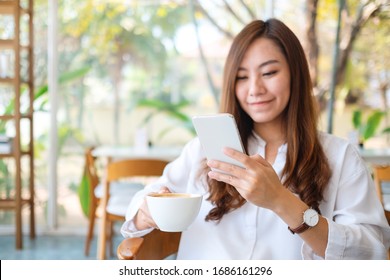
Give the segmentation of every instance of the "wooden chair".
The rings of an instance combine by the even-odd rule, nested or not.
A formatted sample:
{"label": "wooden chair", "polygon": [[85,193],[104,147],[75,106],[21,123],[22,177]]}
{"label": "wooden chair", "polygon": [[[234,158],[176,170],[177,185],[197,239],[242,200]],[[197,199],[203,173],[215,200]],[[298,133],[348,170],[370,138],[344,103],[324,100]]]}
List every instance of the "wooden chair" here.
{"label": "wooden chair", "polygon": [[95,220],[98,216],[97,214],[97,210],[101,197],[96,196],[95,191],[98,188],[100,180],[97,173],[97,169],[95,163],[95,158],[92,154],[94,147],[88,147],[85,152],[85,161],[86,175],[88,179],[89,183],[89,198],[90,202],[89,206],[88,229],[85,245],[85,255],[88,256],[90,249],[90,245],[93,238]]}
{"label": "wooden chair", "polygon": [[[101,215],[99,207],[101,199],[103,196],[103,185],[99,177],[98,172],[96,165],[96,158],[92,154],[95,147],[88,147],[85,151],[85,161],[86,175],[88,179],[89,183],[89,202],[90,200],[89,209],[88,226],[88,230],[85,243],[85,255],[89,256],[90,249],[90,245],[93,239],[94,235],[95,219],[101,217]],[[128,197],[132,195],[137,191],[143,188],[145,185],[138,183],[126,183],[126,185],[115,182],[112,185],[110,189],[110,193],[112,197],[123,196]],[[107,239],[112,245],[112,237],[111,235]],[[126,205],[122,206],[126,208]]]}
{"label": "wooden chair", "polygon": [[[379,198],[381,202],[384,207],[385,212],[387,215],[390,211],[390,201],[385,202],[384,198],[384,194],[390,195],[390,185],[387,186],[388,190],[384,191],[386,186],[382,185],[385,183],[390,183],[390,166],[373,166],[373,172],[375,184],[376,191]],[[388,217],[388,215],[385,216]]]}
{"label": "wooden chair", "polygon": [[[148,177],[161,176],[165,167],[168,163],[167,161],[158,159],[128,159],[124,160],[121,160],[108,163],[106,170],[103,197],[101,202],[102,216],[102,222],[99,233],[98,252],[98,259],[106,259],[106,246],[108,238],[112,236],[112,226],[115,221],[124,221],[127,207],[132,197],[125,196],[127,195],[113,196],[110,190],[111,187],[120,180],[132,177]],[[118,211],[118,206],[124,205],[120,211]]]}
{"label": "wooden chair", "polygon": [[[384,199],[384,187],[383,183],[390,183],[390,166],[373,166],[372,168],[373,172],[376,191],[379,198],[384,208],[385,215],[388,222],[390,225],[390,202],[386,202]],[[389,195],[390,195],[390,184],[388,187],[389,191],[385,193]],[[389,253],[388,255],[390,260],[390,247],[389,249]]]}
{"label": "wooden chair", "polygon": [[179,245],[181,234],[180,232],[163,232],[156,229],[151,232],[143,237],[131,238],[127,238],[122,241],[117,248],[117,255],[118,259],[123,260],[161,260],[166,258],[177,253]]}

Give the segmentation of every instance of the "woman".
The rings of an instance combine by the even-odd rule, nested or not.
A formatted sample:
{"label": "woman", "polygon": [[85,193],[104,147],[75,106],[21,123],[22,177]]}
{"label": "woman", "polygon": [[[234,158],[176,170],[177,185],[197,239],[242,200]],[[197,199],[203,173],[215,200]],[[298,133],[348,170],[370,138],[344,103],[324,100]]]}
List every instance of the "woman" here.
{"label": "woman", "polygon": [[[155,183],[148,186],[134,198],[129,208],[126,221],[122,227],[122,234],[126,237],[143,235],[154,228],[155,224],[148,211],[144,196],[147,192],[158,191],[201,193],[205,197],[197,219],[187,231],[183,232],[178,255],[180,259],[386,259],[390,240],[390,229],[384,216],[383,209],[376,195],[370,174],[356,149],[344,140],[317,130],[317,116],[307,62],[300,42],[290,29],[279,20],[271,19],[265,22],[258,20],[247,25],[234,40],[227,58],[224,71],[222,97],[220,111],[233,114],[237,122],[245,148],[250,156],[227,148],[224,153],[244,164],[244,168],[217,161],[208,161],[207,165],[198,139],[191,140],[185,147],[180,157],[167,166],[162,177]],[[216,168],[226,173],[211,171],[210,167]]]}

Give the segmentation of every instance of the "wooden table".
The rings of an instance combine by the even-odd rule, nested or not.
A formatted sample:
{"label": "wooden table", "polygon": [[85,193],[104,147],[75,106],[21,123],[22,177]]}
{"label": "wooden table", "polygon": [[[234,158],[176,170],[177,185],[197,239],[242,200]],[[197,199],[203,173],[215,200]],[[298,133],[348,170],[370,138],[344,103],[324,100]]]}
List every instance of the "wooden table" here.
{"label": "wooden table", "polygon": [[122,146],[106,145],[95,147],[92,153],[95,157],[104,157],[110,159],[117,159],[146,158],[161,159],[171,161],[177,158],[180,154],[182,150],[182,147],[170,146],[153,146],[146,149],[138,149],[134,147],[130,146]]}

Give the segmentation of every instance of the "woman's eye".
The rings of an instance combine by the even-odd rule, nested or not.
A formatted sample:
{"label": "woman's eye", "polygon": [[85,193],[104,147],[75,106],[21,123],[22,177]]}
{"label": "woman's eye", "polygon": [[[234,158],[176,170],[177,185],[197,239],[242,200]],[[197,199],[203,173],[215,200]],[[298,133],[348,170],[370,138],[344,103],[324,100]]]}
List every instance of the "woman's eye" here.
{"label": "woman's eye", "polygon": [[236,80],[243,80],[248,78],[245,76],[238,76],[237,75]]}
{"label": "woman's eye", "polygon": [[267,72],[262,75],[264,76],[271,76],[277,73],[277,71],[269,71],[271,72]]}

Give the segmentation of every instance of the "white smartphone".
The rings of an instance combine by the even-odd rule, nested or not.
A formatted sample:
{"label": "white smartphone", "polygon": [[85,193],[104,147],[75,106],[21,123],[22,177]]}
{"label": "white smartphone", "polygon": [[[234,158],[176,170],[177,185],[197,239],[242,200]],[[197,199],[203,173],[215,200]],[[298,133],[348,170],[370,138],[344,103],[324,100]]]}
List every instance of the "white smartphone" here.
{"label": "white smartphone", "polygon": [[227,156],[223,152],[223,148],[226,147],[232,148],[241,152],[245,152],[243,146],[237,126],[233,115],[226,113],[219,113],[221,114],[210,115],[194,116],[192,119],[193,124],[207,159],[212,160],[217,160],[237,165],[238,166],[244,167],[241,163]]}

